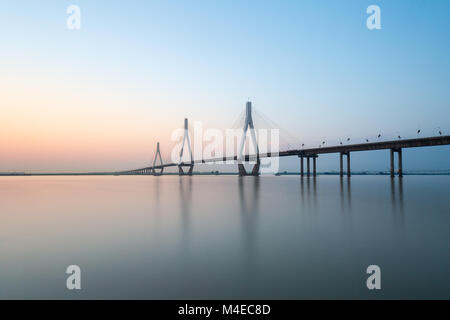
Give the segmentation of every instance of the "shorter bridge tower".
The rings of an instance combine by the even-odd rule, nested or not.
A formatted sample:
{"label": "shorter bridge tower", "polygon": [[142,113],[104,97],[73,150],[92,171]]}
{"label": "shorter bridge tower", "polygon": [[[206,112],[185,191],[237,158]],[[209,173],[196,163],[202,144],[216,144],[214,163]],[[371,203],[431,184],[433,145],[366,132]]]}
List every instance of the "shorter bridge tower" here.
{"label": "shorter bridge tower", "polygon": [[[157,142],[157,146],[155,155],[153,163],[153,168],[152,166],[151,170],[153,174],[153,175],[158,176],[162,175],[164,170],[162,159],[160,151],[160,144],[161,143]],[[160,172],[156,172],[155,166],[157,162],[158,158],[159,158],[160,165],[161,167]]]}
{"label": "shorter bridge tower", "polygon": [[[252,116],[252,104],[249,100],[246,104],[246,114],[244,128],[238,155],[237,159],[238,163],[239,175],[242,176],[258,176],[259,174],[260,165],[259,150],[257,142]],[[250,127],[250,131],[251,139],[255,147],[256,151],[256,163],[252,169],[251,173],[247,173],[243,164],[242,161],[245,160],[243,154],[247,132]]]}
{"label": "shorter bridge tower", "polygon": [[[180,164],[178,165],[179,171],[179,175],[192,175],[193,171],[194,163],[190,140],[189,136],[188,125],[188,121],[187,117],[184,121],[184,133],[182,145],[180,153]],[[187,142],[187,145],[190,157],[190,163],[186,163],[186,164],[182,162],[182,159],[184,151],[184,147]],[[188,171],[186,173],[183,169],[183,167],[188,167]]]}

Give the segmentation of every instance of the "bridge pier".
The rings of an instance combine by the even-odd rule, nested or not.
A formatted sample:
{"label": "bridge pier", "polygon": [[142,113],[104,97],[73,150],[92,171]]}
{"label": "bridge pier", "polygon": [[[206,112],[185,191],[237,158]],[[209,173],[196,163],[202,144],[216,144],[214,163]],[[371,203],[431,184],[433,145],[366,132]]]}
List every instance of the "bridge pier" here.
{"label": "bridge pier", "polygon": [[402,148],[391,148],[390,151],[390,174],[391,178],[394,178],[395,177],[395,173],[394,156],[395,152],[397,152],[398,160],[398,176],[399,178],[403,177],[402,160]]}
{"label": "bridge pier", "polygon": [[340,177],[343,177],[344,173],[343,168],[343,156],[345,155],[347,158],[347,176],[349,177],[351,176],[350,161],[350,152],[340,152]]}
{"label": "bridge pier", "polygon": [[[179,176],[187,175],[191,176],[193,172],[194,165],[192,164],[187,165],[183,164],[182,164],[178,166],[179,172]],[[183,169],[183,166],[189,168],[187,172],[186,173]]]}
{"label": "bridge pier", "polygon": [[299,156],[300,160],[300,176],[303,177],[304,175],[304,158],[303,156]]}
{"label": "bridge pier", "polygon": [[316,162],[317,156],[313,156],[312,159],[313,157],[313,176],[316,177]]}
{"label": "bridge pier", "polygon": [[390,175],[392,179],[395,175],[394,162],[394,149],[390,149]]}
{"label": "bridge pier", "polygon": [[307,160],[307,176],[310,177],[310,158],[308,155]]}
{"label": "bridge pier", "polygon": [[350,159],[350,152],[347,152],[347,176],[350,177],[351,175]]}
{"label": "bridge pier", "polygon": [[309,178],[311,175],[310,161],[311,157],[313,161],[312,164],[313,166],[312,171],[312,175],[315,177],[317,174],[317,163],[316,158],[317,160],[318,156],[317,154],[309,155],[300,155],[302,154],[298,155],[298,156],[300,160],[300,176],[303,177],[304,177],[304,160],[306,157],[306,174]]}
{"label": "bridge pier", "polygon": [[260,160],[258,156],[256,163],[253,167],[252,171],[249,173],[248,174],[243,164],[242,163],[238,163],[239,176],[259,176],[260,162]]}

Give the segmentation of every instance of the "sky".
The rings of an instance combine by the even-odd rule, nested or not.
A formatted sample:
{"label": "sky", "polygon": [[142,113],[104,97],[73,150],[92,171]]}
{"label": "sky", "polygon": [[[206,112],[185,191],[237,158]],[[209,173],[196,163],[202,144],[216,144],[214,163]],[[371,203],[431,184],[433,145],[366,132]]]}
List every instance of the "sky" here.
{"label": "sky", "polygon": [[[79,172],[125,170],[150,165],[154,154],[156,142],[160,141],[164,160],[169,162],[172,146],[171,133],[183,125],[183,118],[202,122],[205,128],[227,129],[231,127],[250,98],[254,107],[308,146],[316,146],[322,141],[332,144],[350,136],[354,142],[374,138],[382,131],[383,138],[416,137],[419,128],[422,136],[436,135],[438,131],[450,133],[450,2],[446,0],[359,0],[337,1],[326,0],[286,1],[92,1],[82,0],[60,1],[17,1],[0,1],[0,172]],[[404,168],[412,170],[425,169],[450,170],[450,147],[441,147],[404,151]],[[351,166],[358,169],[380,170],[388,168],[388,151],[360,153]],[[369,30],[366,25],[368,5],[377,4],[381,10],[381,30]],[[71,4],[81,8],[81,30],[69,30],[66,23],[69,16],[66,11]],[[330,156],[319,162],[319,170],[332,170],[338,167],[337,157]],[[298,170],[298,158],[282,160],[284,170]]]}

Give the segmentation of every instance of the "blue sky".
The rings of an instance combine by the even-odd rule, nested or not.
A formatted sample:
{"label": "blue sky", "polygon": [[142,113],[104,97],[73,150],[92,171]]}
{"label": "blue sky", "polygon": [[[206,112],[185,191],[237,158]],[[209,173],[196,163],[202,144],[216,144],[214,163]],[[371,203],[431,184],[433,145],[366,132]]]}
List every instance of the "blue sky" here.
{"label": "blue sky", "polygon": [[[14,85],[19,95],[28,85],[56,95],[48,105],[39,100],[32,112],[40,112],[40,108],[64,108],[64,97],[79,97],[79,105],[66,105],[67,112],[91,118],[83,126],[102,127],[103,136],[118,134],[137,146],[148,144],[147,150],[128,149],[123,157],[115,157],[106,146],[101,156],[66,160],[60,170],[85,170],[127,168],[149,160],[155,139],[164,141],[169,139],[171,131],[180,125],[184,117],[201,121],[210,127],[225,128],[230,127],[250,97],[254,106],[301,140],[314,146],[321,140],[333,141],[349,136],[355,140],[375,137],[381,131],[387,137],[414,137],[419,127],[425,136],[436,134],[439,128],[448,134],[450,130],[450,34],[450,1],[401,0],[291,1],[7,1],[1,3],[0,20],[2,47],[0,52],[1,84]],[[448,158],[450,150],[446,147],[413,152],[415,162],[410,162],[410,169],[426,168],[450,169]],[[82,30],[68,31],[66,27],[66,7],[72,4],[79,5],[82,16]],[[380,5],[382,30],[366,29],[366,8],[372,4]],[[25,170],[31,166],[25,161],[17,163],[13,156],[2,163],[0,170]],[[360,160],[362,164],[371,163],[371,169],[385,168],[385,154],[377,154]],[[22,107],[4,103],[1,107],[1,116],[19,122],[10,110]],[[43,154],[37,154],[42,166],[31,169],[54,168],[55,164]],[[80,123],[67,123],[67,134],[73,141]],[[286,168],[297,169],[297,159],[286,161]],[[331,169],[335,167],[334,161],[324,162],[324,168]],[[128,123],[114,126],[113,116]],[[53,120],[56,124],[62,115],[57,112]],[[433,162],[429,162],[428,152],[434,153]]]}

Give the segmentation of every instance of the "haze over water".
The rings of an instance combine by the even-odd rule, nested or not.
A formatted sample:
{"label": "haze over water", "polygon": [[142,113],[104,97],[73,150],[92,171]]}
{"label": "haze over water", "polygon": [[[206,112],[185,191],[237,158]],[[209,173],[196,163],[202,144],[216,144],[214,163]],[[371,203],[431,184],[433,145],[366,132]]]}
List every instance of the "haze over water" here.
{"label": "haze over water", "polygon": [[[386,176],[353,176],[350,180],[328,175],[302,180],[297,176],[267,177],[203,176],[186,177],[114,176],[76,177],[62,176],[58,177],[0,177],[0,298],[47,298],[68,299],[91,298],[190,299],[250,298],[255,299],[354,298],[450,298],[450,176],[409,176],[392,180]],[[381,266],[382,290],[370,292],[366,286],[366,267],[373,264]],[[81,266],[81,291],[66,290],[66,267],[73,264]]]}

